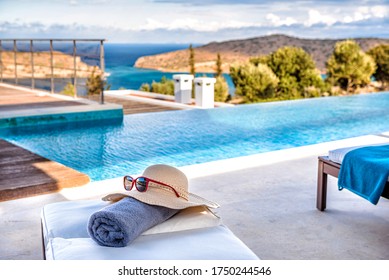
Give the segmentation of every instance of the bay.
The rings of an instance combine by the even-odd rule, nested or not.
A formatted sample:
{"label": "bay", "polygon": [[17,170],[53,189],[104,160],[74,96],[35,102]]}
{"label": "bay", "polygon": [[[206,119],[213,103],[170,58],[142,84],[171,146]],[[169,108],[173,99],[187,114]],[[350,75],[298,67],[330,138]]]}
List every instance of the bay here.
{"label": "bay", "polygon": [[[179,50],[186,49],[190,46],[186,44],[122,44],[106,43],[104,47],[105,55],[105,71],[108,73],[107,82],[111,90],[126,89],[131,89],[138,90],[144,82],[150,84],[154,81],[159,82],[164,75],[167,79],[172,79],[174,74],[187,74],[187,72],[164,72],[152,69],[138,68],[133,66],[137,59],[142,56],[152,55]],[[231,93],[233,92],[233,84],[229,75],[225,74],[226,79]],[[207,73],[196,73],[196,76],[213,76],[213,74]]]}

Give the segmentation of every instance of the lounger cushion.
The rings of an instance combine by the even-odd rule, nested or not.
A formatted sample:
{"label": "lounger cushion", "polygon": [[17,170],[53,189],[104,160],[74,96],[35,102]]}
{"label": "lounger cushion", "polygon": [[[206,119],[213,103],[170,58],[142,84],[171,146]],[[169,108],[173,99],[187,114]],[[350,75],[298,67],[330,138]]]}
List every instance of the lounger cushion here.
{"label": "lounger cushion", "polygon": [[172,260],[196,260],[213,259],[222,260],[243,260],[258,259],[256,255],[249,249],[227,228],[223,225],[214,227],[189,230],[140,236],[132,243],[126,247],[117,248],[100,246],[89,238],[78,238],[74,239],[54,238],[49,241],[47,253],[47,259],[62,260],[119,260],[123,259],[134,260],[151,260],[155,259]]}
{"label": "lounger cushion", "polygon": [[342,164],[345,154],[352,150],[363,147],[370,146],[385,145],[389,144],[389,140],[388,142],[371,144],[367,145],[354,146],[339,148],[340,149],[331,150],[329,151],[328,156],[330,160],[339,164]]}
{"label": "lounger cushion", "polygon": [[[91,214],[108,205],[109,202],[94,200],[84,200],[80,201],[71,201],[61,202],[45,205],[42,212],[43,229],[46,237],[51,238],[59,237],[66,238],[88,238],[87,223]],[[218,226],[221,222],[220,219],[205,207],[192,207],[184,210],[163,223],[157,225],[142,233],[142,235],[153,234],[177,231],[214,226]]]}
{"label": "lounger cushion", "polygon": [[63,260],[68,259],[78,260],[82,259],[91,260],[99,260],[134,259],[138,260],[149,259],[165,259],[170,260],[174,259],[185,260],[224,259],[245,260],[258,258],[249,248],[226,227],[217,216],[205,208],[188,208],[161,224],[150,229],[127,246],[118,248],[101,246],[96,243],[89,237],[86,227],[90,214],[105,206],[107,202],[95,200],[84,200],[82,201],[68,201],[46,205],[42,211],[42,231],[44,243],[44,249],[47,259]]}

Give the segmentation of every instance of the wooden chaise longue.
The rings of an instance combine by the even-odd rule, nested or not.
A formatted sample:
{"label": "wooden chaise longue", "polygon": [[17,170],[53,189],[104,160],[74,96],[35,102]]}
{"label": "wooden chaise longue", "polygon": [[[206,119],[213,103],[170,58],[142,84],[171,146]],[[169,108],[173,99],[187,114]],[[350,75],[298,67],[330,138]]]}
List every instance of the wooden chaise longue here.
{"label": "wooden chaise longue", "polygon": [[[328,156],[320,156],[318,159],[318,170],[317,193],[317,209],[323,212],[326,208],[327,192],[327,176],[330,175],[334,177],[338,178],[339,173],[341,164],[335,162],[330,160]],[[389,199],[389,182],[387,182],[384,190],[381,196]]]}

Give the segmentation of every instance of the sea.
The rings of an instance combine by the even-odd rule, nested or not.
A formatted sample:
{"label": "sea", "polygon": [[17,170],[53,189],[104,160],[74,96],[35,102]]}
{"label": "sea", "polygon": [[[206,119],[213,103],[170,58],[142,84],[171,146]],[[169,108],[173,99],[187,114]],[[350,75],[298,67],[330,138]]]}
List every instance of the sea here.
{"label": "sea", "polygon": [[[152,69],[138,68],[133,66],[138,58],[144,56],[159,54],[172,51],[186,49],[190,46],[187,44],[129,44],[107,43],[104,45],[105,59],[105,70],[107,74],[107,83],[110,87],[111,90],[128,89],[138,90],[144,82],[150,84],[154,81],[159,82],[164,76],[168,79],[172,79],[174,74],[187,74],[187,72],[164,72]],[[234,92],[234,86],[230,77],[228,74],[224,74],[228,84],[230,93]],[[213,76],[213,73],[196,73],[196,76]]]}
{"label": "sea", "polygon": [[[164,53],[189,48],[189,44],[141,44],[119,43],[104,43],[104,53],[105,71],[107,74],[107,84],[111,90],[126,89],[131,89],[138,90],[144,82],[150,84],[154,81],[159,82],[164,76],[171,80],[174,74],[187,74],[187,72],[164,72],[152,69],[147,69],[134,67],[135,62],[139,57]],[[100,65],[100,42],[84,42],[81,40],[77,42],[76,55],[80,57],[82,61],[90,65]],[[16,46],[17,51],[24,52],[30,52],[31,48],[36,52],[46,52],[50,51],[50,47],[49,40],[39,40],[34,42],[32,48],[29,40],[18,40],[15,46],[13,41],[10,40],[2,42],[0,50],[13,51]],[[74,48],[72,40],[53,40],[53,50],[62,52],[73,56]],[[36,81],[35,87],[50,90],[50,79],[40,79]],[[229,91],[232,96],[235,89],[229,74],[224,74],[229,87]],[[57,79],[55,86],[59,92],[69,81],[62,81]],[[19,77],[19,84],[27,86],[31,86],[31,79],[22,79]],[[196,73],[196,76],[215,76],[211,73]],[[194,47],[201,46],[197,44],[193,44]],[[13,83],[13,78],[7,82]]]}

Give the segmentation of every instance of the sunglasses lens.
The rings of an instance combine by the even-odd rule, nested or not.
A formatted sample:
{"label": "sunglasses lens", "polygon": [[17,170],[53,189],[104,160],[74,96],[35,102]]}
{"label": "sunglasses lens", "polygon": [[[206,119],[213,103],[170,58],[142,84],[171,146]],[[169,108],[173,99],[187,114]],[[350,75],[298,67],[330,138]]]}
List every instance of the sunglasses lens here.
{"label": "sunglasses lens", "polygon": [[125,176],[124,179],[124,188],[128,191],[130,191],[132,186],[133,178],[130,176]]}
{"label": "sunglasses lens", "polygon": [[143,177],[139,177],[136,181],[136,187],[139,192],[145,192],[147,189],[147,182],[146,178]]}

